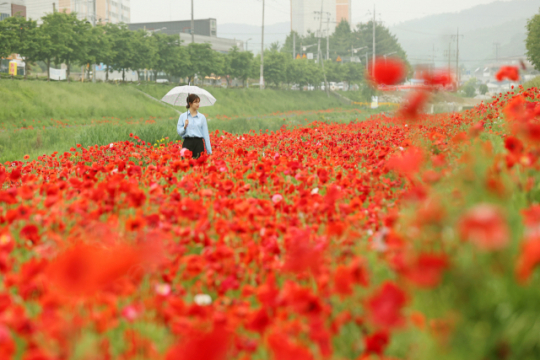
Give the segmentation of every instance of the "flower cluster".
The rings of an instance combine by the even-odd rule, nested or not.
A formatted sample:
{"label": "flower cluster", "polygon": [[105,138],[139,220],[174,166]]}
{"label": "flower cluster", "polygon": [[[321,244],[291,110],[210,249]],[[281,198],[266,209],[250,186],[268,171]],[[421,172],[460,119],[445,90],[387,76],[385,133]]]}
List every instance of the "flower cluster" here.
{"label": "flower cluster", "polygon": [[[472,358],[458,351],[477,354],[479,359],[510,350],[525,357],[538,349],[535,336],[524,336],[537,319],[536,290],[528,286],[540,261],[540,209],[532,204],[538,196],[534,170],[538,171],[537,111],[533,101],[540,96],[539,90],[518,91],[461,114],[423,115],[415,104],[394,118],[383,115],[347,124],[315,124],[238,136],[216,130],[212,135],[214,155],[193,159],[174,142],[153,146],[133,135],[134,141],[117,142],[106,146],[73,147],[69,153],[44,155],[31,162],[12,162],[0,168],[0,356],[7,359],[17,354],[25,359],[206,359],[430,359],[452,352],[455,358]],[[521,312],[512,331],[500,326]]]}

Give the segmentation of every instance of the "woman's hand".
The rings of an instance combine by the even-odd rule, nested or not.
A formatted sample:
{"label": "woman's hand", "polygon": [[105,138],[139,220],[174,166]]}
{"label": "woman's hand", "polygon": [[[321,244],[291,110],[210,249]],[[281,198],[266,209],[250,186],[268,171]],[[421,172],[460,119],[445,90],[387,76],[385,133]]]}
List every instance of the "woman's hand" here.
{"label": "woman's hand", "polygon": [[186,129],[189,123],[189,121],[187,118],[185,121],[184,129]]}

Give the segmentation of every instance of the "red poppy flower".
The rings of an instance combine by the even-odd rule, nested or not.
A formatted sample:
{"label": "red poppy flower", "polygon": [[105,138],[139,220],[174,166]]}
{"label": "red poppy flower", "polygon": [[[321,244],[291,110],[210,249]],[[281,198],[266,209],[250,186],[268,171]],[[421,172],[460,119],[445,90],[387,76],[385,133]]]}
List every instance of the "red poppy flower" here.
{"label": "red poppy flower", "polygon": [[219,326],[215,326],[211,332],[207,333],[197,333],[191,334],[184,338],[181,343],[169,349],[166,356],[166,360],[190,360],[194,359],[207,360],[222,360],[229,359],[228,352],[231,346],[233,338],[230,332]]}
{"label": "red poppy flower", "polygon": [[449,265],[449,263],[446,255],[442,254],[421,254],[405,269],[404,274],[406,278],[416,285],[423,288],[432,288],[437,286],[441,282],[442,273]]}
{"label": "red poppy flower", "polygon": [[403,117],[401,118],[412,120],[416,120],[422,111],[426,104],[429,98],[428,93],[423,91],[416,91],[409,95],[398,111],[398,116]]}
{"label": "red poppy flower", "polygon": [[382,356],[385,350],[389,343],[389,334],[386,330],[381,330],[365,337],[364,342],[365,349],[364,350],[364,354],[375,354],[379,356]]}
{"label": "red poppy flower", "polygon": [[518,81],[519,79],[519,68],[516,66],[502,66],[499,70],[495,76],[498,81],[502,81],[507,79],[513,81]]}
{"label": "red poppy flower", "polygon": [[392,328],[402,326],[404,323],[404,318],[401,311],[407,302],[407,297],[405,292],[393,283],[387,281],[377,290],[373,296],[368,299],[366,307],[369,317],[374,325],[384,328]]}
{"label": "red poppy flower", "polygon": [[404,63],[400,59],[394,58],[377,58],[374,68],[372,63],[370,67],[370,77],[371,81],[377,85],[395,85],[401,82],[405,78],[406,72],[406,67]]}
{"label": "red poppy flower", "polygon": [[466,212],[461,218],[458,225],[459,232],[462,239],[470,241],[476,245],[480,250],[499,250],[506,247],[510,239],[509,230],[506,221],[499,208],[493,205],[487,204],[479,204]]}

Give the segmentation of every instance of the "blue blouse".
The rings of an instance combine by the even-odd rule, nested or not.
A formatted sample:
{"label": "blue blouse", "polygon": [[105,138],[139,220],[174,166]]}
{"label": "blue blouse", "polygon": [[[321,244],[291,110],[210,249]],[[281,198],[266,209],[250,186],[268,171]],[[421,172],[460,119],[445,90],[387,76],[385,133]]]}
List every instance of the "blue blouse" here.
{"label": "blue blouse", "polygon": [[[202,114],[198,112],[195,116],[191,115],[190,111],[185,112],[180,115],[177,127],[177,133],[184,139],[187,137],[194,137],[203,138],[205,143],[206,149],[208,154],[212,154],[212,151],[206,117]],[[187,118],[189,121],[187,128],[184,128],[184,125]]]}

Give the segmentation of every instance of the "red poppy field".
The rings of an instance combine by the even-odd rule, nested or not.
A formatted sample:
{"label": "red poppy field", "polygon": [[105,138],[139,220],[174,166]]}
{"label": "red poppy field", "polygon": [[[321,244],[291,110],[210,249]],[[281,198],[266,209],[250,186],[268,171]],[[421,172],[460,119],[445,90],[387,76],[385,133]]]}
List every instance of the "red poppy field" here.
{"label": "red poppy field", "polygon": [[539,90],[515,91],[461,114],[416,115],[418,98],[392,118],[381,115],[347,125],[315,123],[307,126],[239,136],[217,131],[212,134],[213,155],[195,160],[180,157],[181,143],[174,142],[155,147],[133,136],[133,141],[85,148],[75,146],[68,152],[41,156],[37,161],[13,162],[0,167],[0,359],[243,359],[307,360],[329,359],[540,359],[540,271],[534,268],[540,261],[540,188],[538,184],[540,125]]}

